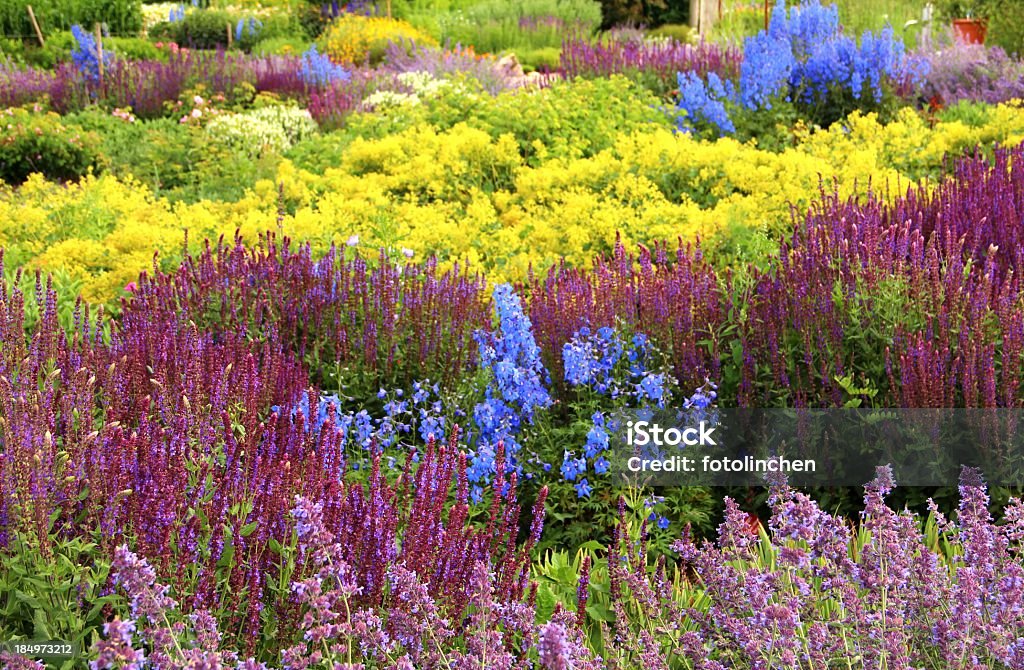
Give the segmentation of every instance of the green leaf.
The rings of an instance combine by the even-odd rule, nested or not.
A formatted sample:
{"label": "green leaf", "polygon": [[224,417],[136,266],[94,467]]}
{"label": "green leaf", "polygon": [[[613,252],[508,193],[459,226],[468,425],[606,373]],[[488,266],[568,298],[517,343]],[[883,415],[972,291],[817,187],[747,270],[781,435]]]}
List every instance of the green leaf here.
{"label": "green leaf", "polygon": [[53,637],[47,620],[45,611],[41,608],[34,610],[33,617],[33,634],[36,639],[49,639]]}

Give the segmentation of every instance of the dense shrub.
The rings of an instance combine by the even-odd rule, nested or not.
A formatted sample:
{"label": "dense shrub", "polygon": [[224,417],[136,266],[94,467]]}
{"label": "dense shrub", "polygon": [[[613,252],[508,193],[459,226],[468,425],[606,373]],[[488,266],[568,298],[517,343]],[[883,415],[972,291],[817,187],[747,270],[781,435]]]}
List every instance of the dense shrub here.
{"label": "dense shrub", "polygon": [[0,4],[0,34],[18,36],[31,40],[35,33],[25,5],[31,4],[44,36],[59,31],[68,31],[74,23],[91,27],[98,23],[105,24],[111,33],[121,36],[133,36],[142,29],[142,17],[141,0],[34,0],[30,3],[9,1]]}
{"label": "dense shrub", "polygon": [[9,108],[0,112],[0,180],[16,185],[22,183],[31,173],[39,173],[50,179],[61,181],[75,180],[102,166],[103,162],[99,152],[100,139],[96,134],[87,132],[77,127],[64,125],[58,115],[52,113],[40,114],[23,109]]}
{"label": "dense shrub", "polygon": [[669,127],[670,118],[659,109],[656,96],[621,77],[553,83],[549,88],[528,95],[507,90],[496,97],[478,95],[464,86],[447,87],[432,99],[431,104],[402,109],[399,114],[361,115],[350,120],[348,133],[365,138],[383,139],[399,130],[424,122],[443,131],[463,122],[472,127],[484,130],[495,139],[507,134],[512,136],[528,163],[534,165],[547,158],[564,157],[568,158],[592,156],[604,149],[611,147],[620,134],[655,127]]}
{"label": "dense shrub", "polygon": [[226,48],[228,44],[228,31],[234,32],[237,21],[230,13],[217,10],[188,11],[180,21],[166,22],[153,27],[150,31],[150,38],[172,41],[183,47],[202,49]]}

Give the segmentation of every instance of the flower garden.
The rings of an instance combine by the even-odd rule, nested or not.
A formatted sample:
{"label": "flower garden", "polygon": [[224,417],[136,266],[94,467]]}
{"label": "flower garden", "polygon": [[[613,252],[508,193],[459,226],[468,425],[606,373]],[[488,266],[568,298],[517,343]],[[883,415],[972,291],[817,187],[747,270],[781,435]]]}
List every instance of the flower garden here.
{"label": "flower garden", "polygon": [[[1021,491],[968,466],[941,487],[901,486],[898,470],[882,462],[863,485],[802,488],[777,474],[754,486],[640,486],[617,480],[612,461],[620,416],[666,410],[1024,408],[1024,60],[1024,11],[1011,2],[974,3],[992,13],[987,44],[970,44],[945,28],[965,3],[942,3],[926,22],[916,1],[719,3],[717,22],[696,32],[688,2],[607,0],[391,0],[387,2],[42,0],[0,7],[0,664],[3,668],[460,669],[1024,669],[1024,504]],[[43,641],[69,647],[63,654],[23,649]]]}

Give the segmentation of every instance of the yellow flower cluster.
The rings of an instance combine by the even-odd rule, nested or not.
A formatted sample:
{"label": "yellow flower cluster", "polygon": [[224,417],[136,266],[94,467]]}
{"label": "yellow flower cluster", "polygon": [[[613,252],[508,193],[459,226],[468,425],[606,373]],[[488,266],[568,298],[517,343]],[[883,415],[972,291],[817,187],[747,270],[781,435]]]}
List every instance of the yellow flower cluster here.
{"label": "yellow flower cluster", "polygon": [[[315,175],[283,160],[274,179],[260,181],[237,203],[170,204],[139,185],[107,176],[88,178],[76,185],[58,186],[35,176],[21,188],[0,190],[0,246],[6,247],[8,266],[23,263],[46,269],[61,269],[84,281],[84,296],[91,301],[108,301],[139,272],[152,267],[154,250],[170,265],[180,253],[187,229],[190,245],[238,230],[250,241],[267,231],[279,231],[320,251],[356,236],[363,251],[412,249],[417,259],[435,253],[446,263],[468,260],[492,280],[522,278],[530,266],[541,269],[561,258],[585,267],[597,253],[610,251],[618,233],[627,244],[707,238],[738,227],[778,234],[791,222],[791,205],[805,207],[834,182],[842,195],[862,193],[868,188],[902,190],[942,161],[943,154],[965,152],[980,143],[1016,144],[1024,141],[1024,107],[1007,105],[992,109],[988,124],[975,128],[956,121],[931,127],[913,111],[904,112],[895,122],[882,126],[873,115],[851,117],[844,128],[805,134],[797,146],[777,154],[729,139],[707,142],[658,128],[620,137],[615,146],[590,158],[544,159],[535,168],[525,163],[511,134],[495,139],[483,131],[460,124],[443,133],[423,125],[377,140],[356,140],[345,149],[337,166]],[[290,212],[278,223],[280,205]]]}
{"label": "yellow flower cluster", "polygon": [[346,13],[332,22],[320,40],[321,51],[326,54],[335,62],[347,64],[361,64],[368,58],[373,64],[382,58],[389,43],[414,43],[418,45],[437,46],[437,40],[404,21],[380,16],[365,16]]}

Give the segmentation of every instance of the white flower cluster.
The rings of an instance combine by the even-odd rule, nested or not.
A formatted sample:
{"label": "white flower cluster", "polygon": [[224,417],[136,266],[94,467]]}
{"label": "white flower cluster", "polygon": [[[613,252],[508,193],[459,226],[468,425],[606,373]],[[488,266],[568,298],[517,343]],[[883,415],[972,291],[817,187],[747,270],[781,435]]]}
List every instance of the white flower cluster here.
{"label": "white flower cluster", "polygon": [[455,86],[450,80],[435,78],[431,73],[424,71],[411,71],[399,74],[396,78],[398,83],[410,91],[404,92],[384,90],[375,92],[363,99],[363,107],[370,109],[379,110],[383,108],[390,108],[417,104]]}
{"label": "white flower cluster", "polygon": [[243,151],[253,158],[269,153],[282,153],[298,142],[317,133],[318,127],[308,111],[294,106],[270,106],[236,114],[224,114],[210,121],[205,130],[212,140],[226,144],[235,150]]}

